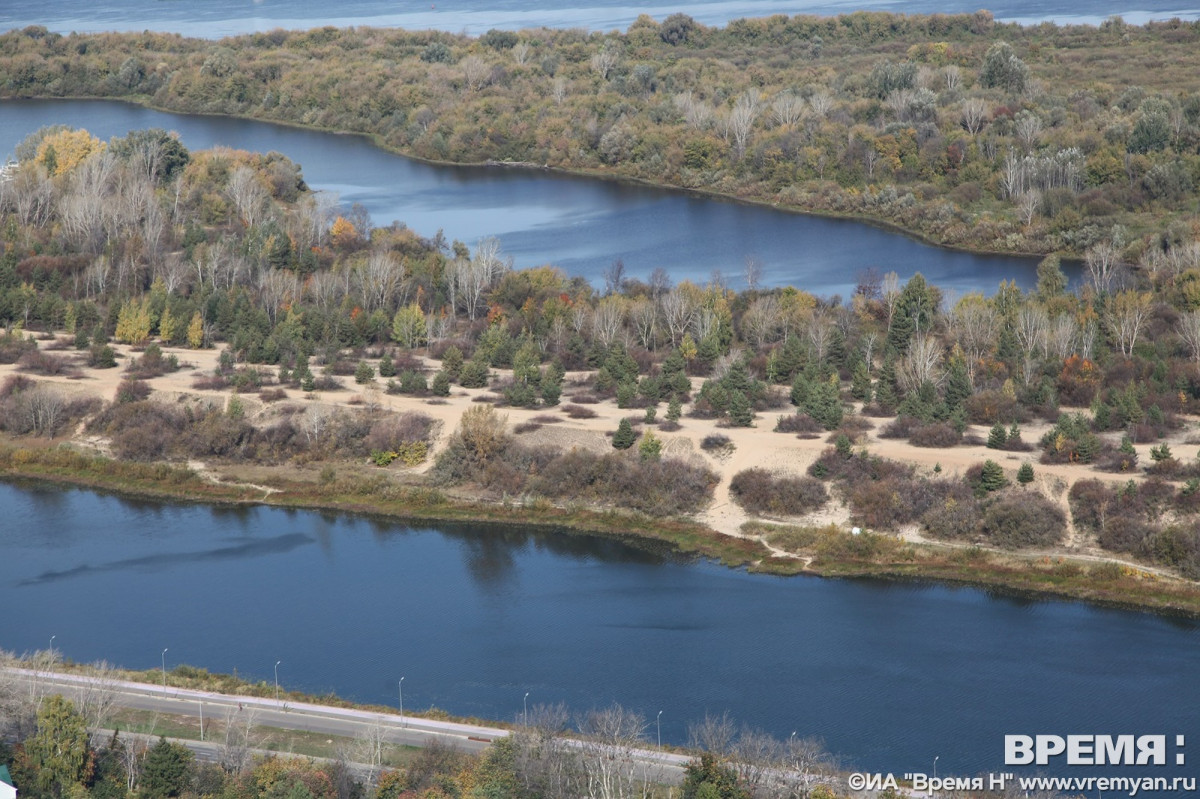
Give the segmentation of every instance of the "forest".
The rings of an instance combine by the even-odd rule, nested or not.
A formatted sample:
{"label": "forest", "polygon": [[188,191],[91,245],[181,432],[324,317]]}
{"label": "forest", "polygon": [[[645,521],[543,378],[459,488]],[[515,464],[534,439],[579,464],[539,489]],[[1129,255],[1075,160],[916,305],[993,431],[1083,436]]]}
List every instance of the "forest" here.
{"label": "forest", "polygon": [[[733,431],[773,423],[774,441],[826,438],[830,445],[800,476],[750,469],[731,476],[729,494],[750,516],[797,518],[841,502],[851,522],[885,534],[916,525],[930,537],[1011,549],[1055,547],[1072,535],[1100,550],[1200,576],[1200,460],[1184,455],[1188,420],[1200,407],[1200,245],[1189,238],[1147,264],[1129,264],[1115,244],[1087,262],[1086,283],[1070,291],[1056,255],[1043,259],[1034,291],[1003,282],[995,294],[948,298],[922,278],[863,271],[852,297],[816,297],[797,288],[733,290],[720,282],[675,284],[662,269],[645,281],[628,278],[616,262],[600,288],[548,266],[515,271],[493,238],[468,246],[421,236],[398,222],[377,227],[363,209],[306,189],[300,166],[283,157],[222,149],[191,153],[168,132],[147,129],[103,143],[83,130],[46,127],[21,143],[19,165],[0,191],[4,249],[0,259],[0,363],[12,364],[0,390],[0,429],[28,441],[67,435],[79,424],[123,462],[182,462],[196,458],[265,464],[370,463],[378,471],[357,490],[387,492],[388,476],[437,489],[465,486],[471,495],[619,508],[656,517],[687,517],[709,505]],[[597,425],[612,417],[607,452],[534,438],[565,420]],[[921,450],[983,447],[990,455],[961,474],[918,468]],[[73,378],[119,369],[121,379],[110,398],[69,391]],[[454,398],[474,401],[443,430],[432,415]],[[362,397],[369,392],[411,400],[400,414]],[[191,381],[158,401],[151,383],[174,376]],[[669,448],[690,435],[708,459]],[[906,443],[903,458],[879,456],[890,438]],[[1012,454],[1025,460],[1014,474],[998,462]],[[529,410],[513,428],[503,408]],[[186,361],[213,352],[211,370]]]}
{"label": "forest", "polygon": [[1133,27],[1115,16],[1098,27],[1001,24],[984,11],[970,15],[906,16],[863,11],[832,18],[773,16],[709,28],[680,13],[658,22],[644,15],[625,32],[593,33],[577,30],[491,31],[477,38],[440,33],[367,28],[274,31],[211,42],[155,33],[62,35],[33,27],[0,35],[0,97],[116,97],[181,112],[217,113],[367,134],[383,147],[420,158],[460,163],[520,163],[639,180],[801,210],[874,219],[946,245],[983,250],[1083,256],[1094,248],[1115,248],[1125,262],[1149,264],[1195,236],[1196,188],[1200,179],[1200,23],[1175,20]]}

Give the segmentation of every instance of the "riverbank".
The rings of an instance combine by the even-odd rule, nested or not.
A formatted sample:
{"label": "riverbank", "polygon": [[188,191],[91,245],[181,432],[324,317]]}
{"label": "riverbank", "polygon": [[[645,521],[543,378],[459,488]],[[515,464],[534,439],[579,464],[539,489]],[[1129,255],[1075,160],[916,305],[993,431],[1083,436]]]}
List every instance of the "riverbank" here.
{"label": "riverbank", "polygon": [[[983,253],[1083,253],[1122,228],[1123,257],[1135,262],[1163,229],[1190,222],[1190,107],[1184,102],[1173,134],[1164,108],[1194,89],[1186,76],[1195,62],[1194,31],[1179,33],[1164,25],[1121,26],[1122,36],[1075,27],[1001,25],[984,12],[953,17],[770,17],[706,30],[689,19],[669,24],[640,20],[623,33],[581,36],[576,30],[469,37],[383,29],[292,31],[211,41],[140,34],[86,35],[88,64],[82,69],[46,38],[9,33],[13,64],[0,63],[8,97],[120,99],[177,113],[225,115],[317,130],[360,133],[385,150],[439,165],[525,164],[573,175],[612,178],[881,225],[942,246]],[[1141,118],[1162,114],[1162,130],[1138,130]],[[1143,75],[1143,86],[1121,95],[1130,74]],[[999,57],[1011,58],[1013,74],[995,74]],[[1022,113],[1031,119],[1020,134],[1011,120]]]}
{"label": "riverbank", "polygon": [[[742,537],[727,536],[695,522],[659,519],[622,511],[559,507],[542,500],[525,503],[487,503],[418,485],[397,485],[355,478],[323,484],[286,479],[282,466],[272,480],[263,478],[273,467],[256,467],[254,485],[206,479],[191,469],[165,464],[126,463],[60,446],[18,447],[11,440],[0,442],[0,478],[11,482],[38,481],[148,499],[235,505],[254,505],[357,514],[402,523],[437,522],[470,522],[533,526],[558,532],[608,536],[636,545],[667,546],[679,553],[718,560],[727,566],[776,575],[942,582],[1038,598],[1075,599],[1108,606],[1151,611],[1200,618],[1200,587],[1183,580],[1166,578],[1141,569],[1067,556],[1024,556],[975,548],[958,548],[912,543],[888,536],[827,531],[814,534],[803,529],[749,522]],[[780,552],[790,534],[793,544]]]}

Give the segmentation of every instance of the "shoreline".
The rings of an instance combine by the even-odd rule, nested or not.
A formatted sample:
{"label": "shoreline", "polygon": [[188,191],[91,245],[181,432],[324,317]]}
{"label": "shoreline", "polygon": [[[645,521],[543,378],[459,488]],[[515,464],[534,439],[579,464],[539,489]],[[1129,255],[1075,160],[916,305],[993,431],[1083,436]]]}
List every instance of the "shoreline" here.
{"label": "shoreline", "polygon": [[394,484],[396,497],[371,497],[372,486],[332,487],[276,482],[265,497],[261,485],[209,482],[191,469],[164,463],[148,464],[123,462],[62,447],[31,450],[0,443],[0,482],[16,485],[40,483],[129,497],[213,505],[251,505],[318,512],[332,511],[404,522],[519,524],[538,527],[550,533],[594,535],[617,539],[638,547],[666,546],[679,555],[708,558],[730,567],[783,578],[805,576],[833,579],[867,579],[955,586],[1023,598],[1085,602],[1091,605],[1200,620],[1200,587],[1181,579],[1167,580],[1143,571],[1118,568],[1118,575],[1098,574],[1098,564],[1068,557],[1005,555],[977,548],[956,551],[905,542],[898,557],[874,561],[844,557],[779,557],[758,539],[726,535],[689,520],[661,519],[597,508],[564,508],[545,502],[490,504],[452,496],[427,486]]}
{"label": "shoreline", "polygon": [[[564,177],[644,187],[690,196],[779,211],[788,214],[859,223],[903,236],[923,245],[970,255],[1021,258],[1036,260],[1056,254],[1065,262],[1082,262],[1082,254],[1066,251],[1041,252],[991,249],[946,243],[921,231],[910,229],[894,221],[859,213],[841,212],[782,203],[763,198],[745,197],[699,187],[689,187],[628,175],[610,173],[600,170],[490,159],[474,162],[461,162],[426,158],[386,144],[378,134],[341,128],[332,128],[254,115],[180,110],[156,104],[148,97],[99,97],[84,95],[0,95],[0,105],[7,101],[117,102],[164,114],[248,121],[304,131],[362,138],[378,150],[416,163],[443,168],[498,169],[548,173]],[[888,184],[900,191],[905,190],[905,184]]]}

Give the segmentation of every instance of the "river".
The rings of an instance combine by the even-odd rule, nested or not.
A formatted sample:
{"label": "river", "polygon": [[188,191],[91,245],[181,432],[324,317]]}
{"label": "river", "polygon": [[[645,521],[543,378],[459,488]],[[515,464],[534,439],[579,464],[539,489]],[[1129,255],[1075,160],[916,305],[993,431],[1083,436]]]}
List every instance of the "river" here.
{"label": "river", "polygon": [[[660,21],[671,13],[684,12],[705,25],[724,25],[733,19],[784,14],[836,15],[861,10],[919,14],[944,13],[975,13],[982,5],[974,0],[912,0],[901,5],[891,0],[698,0],[638,4],[623,0],[593,0],[569,4],[504,0],[344,0],[334,10],[320,0],[206,0],[202,4],[172,0],[112,2],[98,5],[87,0],[60,0],[52,4],[31,0],[7,0],[0,10],[0,30],[39,24],[59,33],[156,30],[209,38],[276,29],[306,29],[323,25],[393,27],[437,30],[478,35],[494,28],[513,30],[538,27],[581,28],[597,31],[626,30],[641,13]],[[1049,21],[1061,24],[1097,24],[1117,14],[1133,24],[1176,17],[1195,20],[1200,13],[1192,0],[1091,0],[996,0],[985,5],[999,20],[1032,24]]]}
{"label": "river", "polygon": [[401,676],[406,709],[438,707],[456,714],[515,721],[524,703],[564,703],[577,712],[619,701],[653,720],[661,709],[663,741],[683,743],[688,724],[720,712],[782,737],[817,735],[853,767],[929,773],[935,756],[941,774],[1002,770],[1004,733],[1160,733],[1200,739],[1195,683],[1200,673],[1200,625],[1194,622],[1069,602],[1016,599],[964,588],[870,581],[764,577],[599,538],[488,525],[420,527],[338,515],[264,508],[221,508],[124,500],[74,489],[0,485],[0,609],[0,646],[20,652],[48,647],[75,661],[103,660],[145,669],[184,663],[270,682],[276,660],[283,686],[395,706]]}
{"label": "river", "polygon": [[[520,269],[549,263],[600,285],[604,271],[619,257],[631,276],[645,278],[660,266],[676,281],[687,279],[703,282],[719,271],[733,287],[744,285],[741,277],[747,257],[757,258],[763,268],[763,286],[792,285],[823,296],[849,297],[862,270],[896,271],[904,280],[919,271],[935,286],[961,294],[971,291],[994,292],[1001,280],[1013,279],[1025,289],[1036,285],[1036,258],[965,253],[927,245],[898,233],[851,220],[830,219],[641,185],[560,175],[539,170],[431,165],[384,152],[362,138],[223,117],[169,114],[111,101],[24,100],[0,102],[0,160],[31,132],[51,123],[82,127],[105,139],[136,129],[159,127],[177,131],[188,148],[201,149],[221,145],[254,151],[280,151],[302,166],[306,180],[314,189],[337,192],[344,204],[362,203],[378,225],[400,220],[421,235],[431,236],[439,230],[472,246],[483,236],[496,236]],[[1080,267],[1069,267],[1069,277],[1077,281]]]}

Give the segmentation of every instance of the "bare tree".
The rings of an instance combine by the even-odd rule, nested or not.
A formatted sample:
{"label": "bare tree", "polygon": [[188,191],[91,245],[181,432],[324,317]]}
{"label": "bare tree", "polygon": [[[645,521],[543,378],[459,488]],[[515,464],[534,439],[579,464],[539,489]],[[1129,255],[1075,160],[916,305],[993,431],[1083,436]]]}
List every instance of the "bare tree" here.
{"label": "bare tree", "polygon": [[814,356],[818,362],[823,362],[828,351],[828,347],[833,338],[834,325],[828,313],[822,309],[817,309],[810,317],[804,329],[812,347]]}
{"label": "bare tree", "polygon": [[1052,319],[1047,330],[1046,341],[1047,352],[1061,362],[1069,357],[1074,350],[1078,334],[1078,325],[1073,317],[1069,314],[1062,314]]}
{"label": "bare tree", "polygon": [[773,116],[777,124],[789,129],[801,120],[805,107],[804,99],[794,94],[789,90],[785,90],[776,96],[772,103]]}
{"label": "bare tree", "polygon": [[1181,339],[1196,362],[1200,364],[1200,311],[1191,311],[1180,316],[1177,329]]}
{"label": "bare tree", "polygon": [[1120,251],[1119,245],[1113,241],[1106,241],[1089,248],[1085,253],[1085,266],[1089,279],[1098,293],[1104,294],[1111,293],[1117,281],[1118,273],[1121,266]]}
{"label": "bare tree", "polygon": [[827,117],[833,107],[833,98],[827,91],[821,90],[817,90],[808,97],[808,106],[817,117],[822,119]]}
{"label": "bare tree", "polygon": [[1045,353],[1049,320],[1046,312],[1041,306],[1026,304],[1019,309],[1014,331],[1022,357],[1022,380],[1027,386],[1032,380],[1039,356]]}
{"label": "bare tree", "polygon": [[606,42],[600,51],[593,55],[590,60],[590,65],[593,71],[597,73],[602,79],[607,80],[612,72],[620,62],[620,52],[617,46],[610,42]]}
{"label": "bare tree", "polygon": [[552,80],[551,95],[557,105],[561,105],[567,97],[567,92],[568,84],[566,78],[562,76],[557,76]]}
{"label": "bare tree", "polygon": [[658,317],[658,308],[652,300],[643,298],[636,301],[629,307],[629,319],[639,343],[645,348],[653,350],[656,345]]}
{"label": "bare tree", "polygon": [[747,254],[744,259],[744,267],[743,272],[747,287],[751,291],[757,291],[762,278],[764,267],[762,260],[757,256],[753,254]]}
{"label": "bare tree", "polygon": [[946,90],[950,92],[955,92],[961,87],[961,69],[956,65],[950,64],[943,68],[942,74]]}
{"label": "bare tree", "polygon": [[727,711],[718,717],[707,712],[702,722],[690,724],[688,728],[689,745],[718,756],[727,756],[731,753],[736,733],[736,728]]}
{"label": "bare tree", "polygon": [[18,396],[15,412],[22,421],[22,426],[38,435],[52,437],[56,434],[63,421],[66,407],[66,401],[62,394],[47,387],[41,386],[22,392]]}
{"label": "bare tree", "polygon": [[1034,112],[1024,111],[1018,114],[1014,126],[1016,137],[1027,154],[1036,148],[1042,129],[1042,121]]}
{"label": "bare tree", "polygon": [[529,44],[524,41],[519,41],[512,49],[512,55],[515,63],[519,65],[523,65],[527,62],[531,49]]}
{"label": "bare tree", "polygon": [[248,228],[260,223],[264,217],[269,197],[253,169],[243,165],[235,168],[228,179],[226,193],[234,204],[239,215]]}
{"label": "bare tree", "polygon": [[662,303],[663,318],[672,346],[677,346],[685,333],[691,326],[697,311],[696,303],[689,292],[681,291],[678,287],[663,296]]}
{"label": "bare tree", "polygon": [[259,280],[259,302],[268,315],[273,325],[276,321],[279,310],[290,301],[297,298],[299,293],[296,275],[288,270],[272,269],[261,274]]}
{"label": "bare tree", "polygon": [[322,438],[331,420],[331,413],[327,407],[320,405],[310,405],[300,419],[300,427],[305,436],[307,442],[310,447]]}
{"label": "bare tree", "polygon": [[963,126],[974,138],[980,131],[986,123],[988,111],[986,102],[980,98],[969,98],[963,103],[960,113],[960,119]]}
{"label": "bare tree", "polygon": [[618,257],[603,271],[604,285],[604,291],[605,295],[609,295],[620,293],[626,280],[626,269],[623,259]]}
{"label": "bare tree", "polygon": [[580,786],[583,781],[578,749],[562,735],[568,727],[569,714],[563,704],[553,706],[536,705],[530,709],[528,723],[517,728],[513,733],[516,750],[515,772],[525,791],[525,795],[546,797],[544,799],[576,799],[580,794]]}
{"label": "bare tree", "polygon": [[736,157],[740,158],[744,155],[747,143],[760,109],[757,93],[749,90],[740,95],[724,120],[725,137],[732,140]]}
{"label": "bare tree", "polygon": [[476,55],[468,55],[460,63],[466,87],[471,91],[477,91],[490,82],[491,68],[482,58]]}
{"label": "bare tree", "polygon": [[623,329],[625,313],[625,300],[617,294],[603,299],[598,303],[592,318],[592,331],[594,341],[601,347],[606,349],[614,343]]}
{"label": "bare tree", "polygon": [[949,318],[951,335],[964,352],[968,374],[973,382],[978,362],[995,347],[1000,331],[1000,319],[992,304],[982,298],[968,297],[956,305]]}
{"label": "bare tree", "polygon": [[754,344],[756,348],[761,348],[767,344],[777,340],[781,327],[779,303],[775,296],[768,295],[754,300],[742,315],[741,322],[743,336]]}
{"label": "bare tree", "polygon": [[651,786],[648,777],[648,767],[644,760],[635,757],[635,750],[643,741],[646,723],[641,715],[614,704],[607,709],[590,711],[581,721],[580,728],[586,738],[581,747],[585,776],[582,794],[590,799],[623,799],[649,796]]}
{"label": "bare tree", "polygon": [[131,792],[136,788],[148,750],[146,739],[139,737],[130,737],[122,742],[122,746],[119,749],[119,758],[121,766],[125,773],[127,790]]}
{"label": "bare tree", "polygon": [[255,730],[256,714],[253,708],[240,705],[236,708],[229,708],[225,715],[224,736],[218,748],[218,763],[230,774],[240,774],[249,766],[253,749],[255,748]]}
{"label": "bare tree", "polygon": [[1123,355],[1127,358],[1132,357],[1134,346],[1150,314],[1152,306],[1152,294],[1127,290],[1120,292],[1108,301],[1105,316],[1105,320]]}
{"label": "bare tree", "polygon": [[75,705],[77,710],[85,719],[87,727],[94,735],[96,730],[106,728],[117,702],[118,683],[111,666],[107,662],[101,661],[93,665],[87,681],[79,685]]}
{"label": "bare tree", "polygon": [[676,95],[673,99],[674,104],[683,116],[685,123],[690,127],[697,130],[704,130],[711,126],[715,113],[711,106],[695,97],[691,90]]}
{"label": "bare tree", "polygon": [[918,390],[925,382],[936,386],[940,384],[943,374],[940,367],[942,359],[942,347],[934,337],[919,334],[910,342],[909,349],[897,368],[897,378],[905,392]]}
{"label": "bare tree", "polygon": [[360,728],[348,753],[347,759],[366,768],[364,783],[370,787],[374,786],[382,767],[387,746],[387,725],[382,717],[377,717],[369,724]]}
{"label": "bare tree", "polygon": [[890,333],[894,319],[897,306],[901,292],[900,281],[896,272],[890,271],[885,274],[881,283],[881,295],[887,314],[887,332]]}
{"label": "bare tree", "polygon": [[1032,220],[1036,214],[1041,201],[1041,194],[1035,189],[1030,189],[1020,196],[1017,201],[1017,207],[1022,219],[1027,227],[1032,223]]}
{"label": "bare tree", "polygon": [[381,309],[389,309],[395,296],[399,289],[404,277],[404,267],[395,253],[390,251],[377,249],[371,252],[365,262],[359,265],[355,271],[354,276],[364,303],[364,309],[369,312]]}

